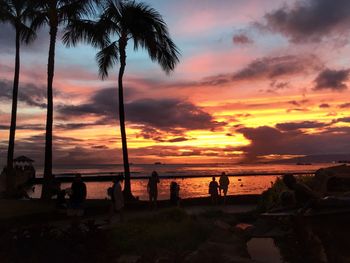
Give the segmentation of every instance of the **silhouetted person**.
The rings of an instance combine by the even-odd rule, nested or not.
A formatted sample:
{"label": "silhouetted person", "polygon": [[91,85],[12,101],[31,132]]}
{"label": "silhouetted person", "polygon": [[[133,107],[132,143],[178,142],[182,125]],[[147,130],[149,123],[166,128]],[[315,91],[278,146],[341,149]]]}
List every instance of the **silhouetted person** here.
{"label": "silhouetted person", "polygon": [[61,189],[63,190],[59,190],[57,194],[56,207],[56,208],[60,209],[64,209],[67,208],[66,191],[67,190]]}
{"label": "silhouetted person", "polygon": [[212,204],[217,204],[217,202],[219,194],[218,192],[219,186],[214,176],[213,175],[212,180],[209,185],[209,193],[211,196],[211,200]]}
{"label": "silhouetted person", "polygon": [[228,176],[224,173],[226,172],[223,172],[220,177],[219,181],[220,187],[220,194],[222,190],[224,197],[224,205],[226,202],[226,197],[228,189],[228,187],[230,182]]}
{"label": "silhouetted person", "polygon": [[170,201],[172,205],[179,205],[180,198],[179,195],[180,187],[177,183],[173,181],[172,183],[171,181],[170,188]]}
{"label": "silhouetted person", "polygon": [[297,206],[300,207],[307,207],[313,204],[319,200],[319,196],[305,184],[297,181],[293,174],[285,174],[283,177],[283,181],[286,186],[291,190],[294,192],[295,201]]}
{"label": "silhouetted person", "polygon": [[111,222],[114,213],[119,213],[120,219],[120,221],[123,221],[124,198],[121,184],[123,180],[123,175],[119,175],[119,176],[114,178],[112,187],[111,187],[109,192],[111,199],[111,204],[108,222]]}
{"label": "silhouetted person", "polygon": [[75,210],[79,210],[83,209],[83,205],[86,198],[87,193],[86,186],[82,179],[80,174],[77,174],[71,186],[71,195],[70,199],[71,203],[71,208]]}
{"label": "silhouetted person", "polygon": [[17,185],[16,197],[19,199],[31,199],[31,198],[28,194],[26,189],[24,185],[19,185],[18,187]]}
{"label": "silhouetted person", "polygon": [[151,205],[153,204],[153,208],[155,208],[157,207],[157,203],[158,191],[157,185],[159,182],[159,177],[157,172],[155,171],[153,171],[150,178],[149,179],[147,186],[147,188],[149,196],[149,200]]}

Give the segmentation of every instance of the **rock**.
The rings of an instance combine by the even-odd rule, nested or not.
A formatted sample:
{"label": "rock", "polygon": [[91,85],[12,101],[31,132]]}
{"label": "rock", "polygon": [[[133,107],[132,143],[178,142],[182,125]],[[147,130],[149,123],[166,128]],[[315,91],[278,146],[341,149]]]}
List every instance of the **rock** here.
{"label": "rock", "polygon": [[245,231],[246,230],[249,228],[253,227],[253,225],[245,223],[240,223],[236,225],[235,228]]}
{"label": "rock", "polygon": [[118,258],[117,263],[136,263],[140,262],[141,257],[136,255],[124,255]]}
{"label": "rock", "polygon": [[222,263],[229,262],[252,262],[249,258],[243,245],[241,240],[237,240],[238,243],[220,243],[208,241],[203,244],[195,251],[186,257],[185,262],[197,263],[208,262],[208,263],[213,262],[218,262]]}
{"label": "rock", "polygon": [[231,228],[231,225],[230,225],[227,223],[221,220],[216,220],[214,223],[215,226],[220,228],[224,230],[228,230],[228,232]]}
{"label": "rock", "polygon": [[175,261],[170,259],[171,258],[165,257],[161,257],[159,258],[154,262],[157,263],[171,263]]}
{"label": "rock", "polygon": [[195,251],[186,257],[184,261],[186,263],[218,263],[216,262],[224,263],[252,263],[257,262],[250,259],[251,258],[241,257],[236,255],[224,254],[215,253],[210,255],[202,255],[199,251]]}

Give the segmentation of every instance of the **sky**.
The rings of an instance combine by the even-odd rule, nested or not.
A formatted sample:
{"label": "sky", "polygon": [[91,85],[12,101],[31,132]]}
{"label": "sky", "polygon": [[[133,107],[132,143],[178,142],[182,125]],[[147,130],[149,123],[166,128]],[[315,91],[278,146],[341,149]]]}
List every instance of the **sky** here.
{"label": "sky", "polygon": [[[180,62],[172,74],[166,75],[157,64],[152,62],[144,50],[134,51],[133,43],[129,41],[127,52],[127,66],[124,80],[127,135],[130,161],[134,163],[151,163],[159,161],[166,163],[226,163],[271,161],[313,155],[350,154],[350,102],[349,98],[350,56],[350,0],[306,0],[291,1],[273,0],[145,0],[144,2],[157,10],[163,17],[168,26],[172,38],[181,52]],[[99,51],[82,43],[74,48],[66,48],[58,39],[56,54],[56,67],[54,83],[54,166],[81,164],[109,164],[122,162],[117,99],[117,84],[118,64],[111,70],[109,78],[103,81],[99,78],[95,55]],[[43,163],[46,108],[46,71],[48,48],[48,30],[42,28],[35,43],[23,47],[21,53],[21,69],[15,156],[24,154],[36,160],[38,164]],[[14,33],[8,24],[0,24],[0,164],[4,164],[6,158],[11,107],[11,95],[14,67]]]}

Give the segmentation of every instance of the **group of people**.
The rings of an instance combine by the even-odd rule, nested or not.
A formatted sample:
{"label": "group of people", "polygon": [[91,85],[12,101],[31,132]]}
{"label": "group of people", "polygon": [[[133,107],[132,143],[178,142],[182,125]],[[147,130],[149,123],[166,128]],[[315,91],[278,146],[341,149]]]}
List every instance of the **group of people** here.
{"label": "group of people", "polygon": [[223,201],[224,205],[226,202],[226,198],[228,190],[228,187],[230,182],[228,177],[225,172],[223,172],[220,177],[219,182],[219,184],[216,180],[215,176],[212,177],[212,181],[209,184],[209,193],[211,197],[211,200],[212,204],[216,205],[218,203],[219,195],[220,197],[223,192]]}
{"label": "group of people", "polygon": [[[121,222],[123,218],[124,198],[121,185],[123,181],[123,175],[121,174],[113,179],[113,183],[112,187],[108,188],[107,193],[111,200],[110,214],[108,222],[110,221],[114,213],[119,213]],[[154,170],[148,180],[147,187],[147,191],[149,198],[150,205],[153,209],[157,209],[158,191],[158,184],[160,183],[159,174]],[[180,200],[179,193],[180,187],[177,183],[173,181],[170,185],[170,201],[172,205],[178,205]]]}
{"label": "group of people", "polygon": [[[70,188],[66,189],[61,189],[60,183],[55,181],[53,183],[52,189],[52,193],[57,196],[56,203],[56,208],[67,209],[67,213],[70,215],[74,215],[78,216],[83,214],[84,203],[86,199],[87,195],[87,190],[86,185],[82,179],[81,175],[77,174],[74,179],[72,183]],[[66,199],[67,194],[69,196],[69,200]]]}
{"label": "group of people", "polygon": [[[67,208],[71,215],[81,215],[83,212],[84,204],[87,194],[86,184],[84,183],[80,174],[77,174],[74,179],[70,188],[61,190],[59,185],[56,192],[57,198],[57,206],[60,208]],[[116,212],[120,215],[120,219],[123,220],[124,197],[122,189],[122,185],[124,178],[122,174],[121,174],[113,178],[113,185],[107,189],[107,195],[110,197],[111,203],[109,215],[109,222],[113,216]],[[217,204],[219,196],[223,193],[223,202],[225,203],[229,184],[230,182],[228,176],[224,173],[222,173],[218,183],[214,176],[209,185],[209,192],[213,204]],[[154,170],[148,180],[147,190],[150,205],[153,209],[157,209],[158,191],[158,184],[160,183],[159,174]],[[170,203],[173,205],[179,205],[180,199],[180,187],[178,183],[173,180],[170,184]],[[66,200],[66,195],[69,195],[69,201]]]}

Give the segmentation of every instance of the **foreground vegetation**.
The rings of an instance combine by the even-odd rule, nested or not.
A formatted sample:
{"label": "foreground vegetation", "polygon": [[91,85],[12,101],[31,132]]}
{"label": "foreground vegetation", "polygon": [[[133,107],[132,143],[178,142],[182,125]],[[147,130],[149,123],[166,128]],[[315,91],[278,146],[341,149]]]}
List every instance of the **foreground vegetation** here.
{"label": "foreground vegetation", "polygon": [[3,262],[113,262],[121,256],[134,255],[140,257],[141,262],[152,262],[156,259],[162,257],[171,258],[180,263],[186,255],[197,248],[199,244],[205,241],[212,232],[212,226],[194,216],[190,216],[180,209],[165,209],[160,212],[139,216],[122,223],[118,223],[107,228],[101,228],[93,219],[79,223],[73,222],[66,227],[41,224],[7,230],[2,229],[0,241],[0,256]]}

